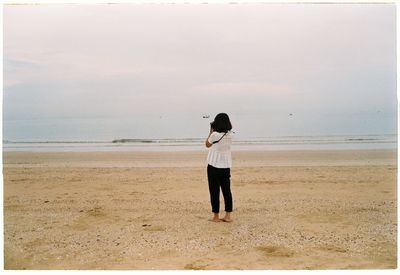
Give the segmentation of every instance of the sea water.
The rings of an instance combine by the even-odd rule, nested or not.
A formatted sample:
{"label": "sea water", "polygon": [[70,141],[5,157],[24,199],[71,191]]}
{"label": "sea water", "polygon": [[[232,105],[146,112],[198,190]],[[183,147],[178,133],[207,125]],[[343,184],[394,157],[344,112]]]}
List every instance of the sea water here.
{"label": "sea water", "polygon": [[[3,120],[3,151],[188,151],[195,151],[206,150],[204,143],[209,131],[209,124],[213,119],[197,115],[180,116],[164,115],[142,117],[116,118],[23,119]],[[317,118],[296,116],[292,117],[239,116],[231,115],[233,126],[233,150],[300,150],[349,149],[397,149],[396,117],[392,116],[388,117],[350,117],[343,119],[332,117]]]}

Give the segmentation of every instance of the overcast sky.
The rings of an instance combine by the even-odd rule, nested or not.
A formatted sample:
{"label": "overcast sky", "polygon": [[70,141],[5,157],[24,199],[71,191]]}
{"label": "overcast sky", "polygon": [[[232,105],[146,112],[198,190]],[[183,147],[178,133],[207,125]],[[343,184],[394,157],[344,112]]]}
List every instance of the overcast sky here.
{"label": "overcast sky", "polygon": [[192,5],[175,4],[59,5],[4,5],[4,119],[83,117],[110,117],[146,115],[179,115],[216,113],[222,111],[237,115],[246,114],[270,114],[275,113],[334,114],[349,115],[363,113],[385,113],[396,116],[396,59],[395,4],[373,4],[238,4]]}

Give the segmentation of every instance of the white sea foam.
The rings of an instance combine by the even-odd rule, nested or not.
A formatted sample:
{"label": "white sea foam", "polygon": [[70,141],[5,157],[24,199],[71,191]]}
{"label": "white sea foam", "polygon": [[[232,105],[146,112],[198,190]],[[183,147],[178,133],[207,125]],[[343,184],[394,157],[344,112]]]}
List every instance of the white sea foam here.
{"label": "white sea foam", "polygon": [[[107,141],[59,141],[55,140],[43,141],[38,140],[24,141],[3,141],[3,151],[193,151],[206,150],[204,146],[204,138],[184,138],[178,139],[174,138],[160,139],[131,139],[127,138]],[[397,135],[393,134],[385,135],[341,135],[319,136],[288,136],[258,137],[234,140],[232,146],[233,150],[307,150],[312,149],[316,150],[339,149],[384,149],[397,148]]]}

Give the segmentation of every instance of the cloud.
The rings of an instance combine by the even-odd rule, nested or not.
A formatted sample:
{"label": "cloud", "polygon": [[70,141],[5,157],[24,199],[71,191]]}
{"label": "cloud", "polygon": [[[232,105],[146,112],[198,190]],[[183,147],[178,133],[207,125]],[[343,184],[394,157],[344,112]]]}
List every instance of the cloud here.
{"label": "cloud", "polygon": [[294,94],[297,92],[295,87],[283,84],[276,84],[265,82],[218,82],[216,83],[210,83],[203,85],[193,87],[190,91],[190,93],[200,93],[209,96],[230,96],[234,97],[259,96],[266,96],[270,97],[283,96],[289,96]]}
{"label": "cloud", "polygon": [[87,116],[134,115],[154,112],[188,114],[192,112],[217,112],[222,108],[235,113],[298,110],[305,112],[364,110],[393,110],[393,103],[396,99],[396,52],[395,5],[292,5],[270,4],[227,5],[32,5],[4,6],[4,91],[5,117],[19,117]]}

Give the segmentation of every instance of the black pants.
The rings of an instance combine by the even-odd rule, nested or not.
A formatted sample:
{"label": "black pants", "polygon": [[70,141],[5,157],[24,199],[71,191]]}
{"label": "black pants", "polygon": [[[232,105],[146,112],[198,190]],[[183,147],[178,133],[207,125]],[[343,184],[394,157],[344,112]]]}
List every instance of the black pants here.
{"label": "black pants", "polygon": [[232,212],[232,196],[230,186],[230,168],[216,168],[208,164],[207,168],[207,172],[209,188],[211,204],[213,213],[219,213],[219,208],[220,200],[219,202],[220,192],[220,187],[223,194],[225,206],[225,212]]}

